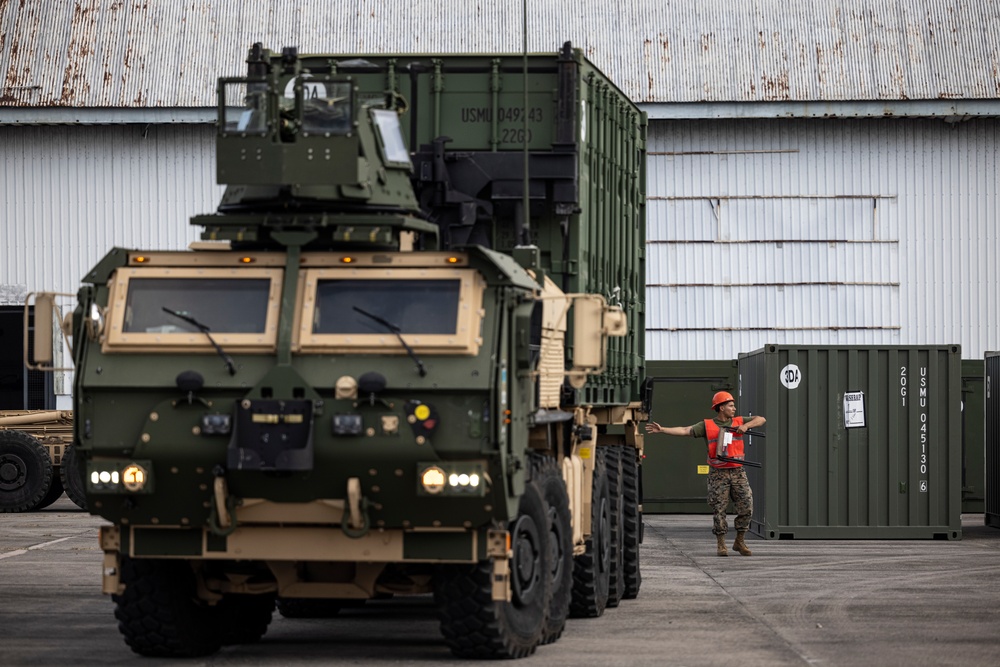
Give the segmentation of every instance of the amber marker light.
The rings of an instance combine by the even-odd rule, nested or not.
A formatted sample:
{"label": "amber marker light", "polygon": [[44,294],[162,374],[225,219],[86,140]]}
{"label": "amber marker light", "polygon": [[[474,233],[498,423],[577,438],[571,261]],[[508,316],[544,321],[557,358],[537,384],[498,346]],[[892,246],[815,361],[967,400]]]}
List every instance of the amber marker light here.
{"label": "amber marker light", "polygon": [[149,257],[140,255],[134,257],[133,261],[138,264],[148,263],[150,259]]}
{"label": "amber marker light", "polygon": [[145,486],[147,479],[146,471],[140,466],[136,464],[130,464],[123,470],[122,474],[123,486],[130,491],[136,491],[140,490]]}
{"label": "amber marker light", "polygon": [[449,256],[446,260],[447,263],[452,264],[456,264],[460,261],[458,257],[453,256]]}
{"label": "amber marker light", "polygon": [[345,264],[349,264],[355,262],[354,258],[349,256],[344,256],[346,257],[342,257],[340,261]]}
{"label": "amber marker light", "polygon": [[255,262],[255,258],[247,256],[242,256],[244,257],[240,257],[239,262],[243,264],[250,264]]}
{"label": "amber marker light", "polygon": [[442,469],[435,466],[427,469],[421,474],[421,483],[427,492],[433,494],[439,493],[444,489],[446,481],[445,473]]}

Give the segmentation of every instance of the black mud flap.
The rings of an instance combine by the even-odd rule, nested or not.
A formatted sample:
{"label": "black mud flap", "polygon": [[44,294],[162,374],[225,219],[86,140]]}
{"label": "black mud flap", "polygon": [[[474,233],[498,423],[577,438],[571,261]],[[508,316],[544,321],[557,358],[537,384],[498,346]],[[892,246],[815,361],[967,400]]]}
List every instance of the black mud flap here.
{"label": "black mud flap", "polygon": [[229,469],[272,471],[296,471],[313,470],[313,402],[308,400],[245,399],[237,405],[234,432],[228,447],[228,465]]}

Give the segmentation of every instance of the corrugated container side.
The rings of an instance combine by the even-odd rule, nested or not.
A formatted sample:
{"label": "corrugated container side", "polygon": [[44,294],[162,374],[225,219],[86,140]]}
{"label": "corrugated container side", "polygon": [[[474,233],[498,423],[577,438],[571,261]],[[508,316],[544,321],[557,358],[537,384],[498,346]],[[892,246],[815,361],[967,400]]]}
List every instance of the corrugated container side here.
{"label": "corrugated container side", "polygon": [[764,464],[751,474],[755,507],[751,530],[766,539],[817,538],[871,539],[961,538],[961,347],[786,347],[770,345],[739,358],[742,404],[767,418],[766,439],[756,439],[750,453]]}
{"label": "corrugated container side", "polygon": [[[746,416],[759,415],[769,418],[767,406],[777,404],[777,390],[768,384],[767,357],[763,354],[752,354],[747,356],[741,356],[738,361],[737,414]],[[754,493],[754,520],[766,525],[766,518],[769,507],[764,501],[768,490],[768,480],[764,473],[768,460],[767,439],[750,437],[745,439],[745,458],[760,463],[761,467],[745,467],[749,481]],[[768,433],[774,430],[770,424],[765,424],[764,432]]]}
{"label": "corrugated container side", "polygon": [[1000,352],[985,352],[985,411],[986,415],[985,440],[985,512],[984,517],[986,525],[1000,528]]}
{"label": "corrugated container side", "polygon": [[963,456],[962,485],[962,513],[981,513],[985,511],[984,501],[985,497],[985,396],[984,362],[980,360],[962,360],[962,452]]}

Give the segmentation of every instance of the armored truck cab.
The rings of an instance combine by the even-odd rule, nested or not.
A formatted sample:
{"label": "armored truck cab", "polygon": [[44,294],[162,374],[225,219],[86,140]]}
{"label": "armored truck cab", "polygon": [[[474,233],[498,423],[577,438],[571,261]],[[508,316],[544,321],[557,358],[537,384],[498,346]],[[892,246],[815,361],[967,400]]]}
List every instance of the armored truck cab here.
{"label": "armored truck cab", "polygon": [[[74,317],[76,438],[90,510],[112,522],[101,531],[105,592],[114,596],[119,626],[131,648],[142,655],[200,655],[263,636],[275,607],[286,616],[327,615],[346,604],[380,596],[434,592],[445,642],[457,656],[519,658],[560,637],[568,615],[595,616],[638,592],[640,397],[643,370],[644,116],[568,43],[559,54],[528,56],[526,80],[520,56],[309,56],[251,48],[246,76],[219,80],[218,180],[228,186],[218,211],[191,220],[204,229],[203,241],[178,252],[114,249],[86,276]],[[613,423],[625,436],[607,434]]]}

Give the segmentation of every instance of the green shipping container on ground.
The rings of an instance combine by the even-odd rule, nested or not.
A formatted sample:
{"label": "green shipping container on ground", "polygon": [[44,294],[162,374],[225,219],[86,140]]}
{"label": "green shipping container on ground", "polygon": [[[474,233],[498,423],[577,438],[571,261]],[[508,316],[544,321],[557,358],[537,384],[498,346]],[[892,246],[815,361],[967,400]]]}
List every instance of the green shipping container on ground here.
{"label": "green shipping container on ground", "polygon": [[[707,452],[703,439],[673,438],[661,435],[653,435],[645,437],[643,469],[643,512],[648,513],[712,513],[707,503]],[[650,419],[664,426],[680,426],[692,424],[713,414],[709,408],[711,396],[718,390],[735,391],[737,381],[735,360],[719,361],[651,361],[646,364],[647,385],[651,388]]]}
{"label": "green shipping container on ground", "polygon": [[986,525],[1000,528],[1000,388],[1000,351],[985,352],[985,498],[984,517]]}
{"label": "green shipping container on ground", "polygon": [[739,357],[739,412],[766,416],[765,438],[754,438],[749,455],[762,463],[761,469],[747,469],[755,499],[751,531],[765,539],[961,539],[962,395],[960,346],[829,347],[769,345]]}
{"label": "green shipping container on ground", "polygon": [[963,462],[962,485],[962,513],[983,513],[985,508],[985,395],[984,364],[983,360],[962,360],[962,444]]}

